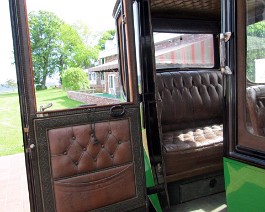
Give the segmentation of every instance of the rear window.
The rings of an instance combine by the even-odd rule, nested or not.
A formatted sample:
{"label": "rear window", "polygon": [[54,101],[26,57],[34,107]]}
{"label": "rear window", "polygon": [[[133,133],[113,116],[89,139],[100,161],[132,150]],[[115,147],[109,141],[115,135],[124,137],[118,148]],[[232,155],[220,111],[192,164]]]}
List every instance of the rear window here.
{"label": "rear window", "polygon": [[166,33],[161,33],[155,32],[154,35],[155,51],[155,55],[156,65],[157,69],[166,68],[214,68],[214,51],[213,34],[188,34]]}

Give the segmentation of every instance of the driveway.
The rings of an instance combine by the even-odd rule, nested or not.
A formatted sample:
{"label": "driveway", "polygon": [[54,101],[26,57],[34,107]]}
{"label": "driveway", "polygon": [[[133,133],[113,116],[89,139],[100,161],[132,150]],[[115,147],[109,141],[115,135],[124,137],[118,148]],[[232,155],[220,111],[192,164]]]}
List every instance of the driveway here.
{"label": "driveway", "polygon": [[30,212],[28,192],[26,176],[25,163],[24,156],[23,153],[9,156],[4,156],[0,157],[0,212],[5,212],[9,211],[16,212]]}

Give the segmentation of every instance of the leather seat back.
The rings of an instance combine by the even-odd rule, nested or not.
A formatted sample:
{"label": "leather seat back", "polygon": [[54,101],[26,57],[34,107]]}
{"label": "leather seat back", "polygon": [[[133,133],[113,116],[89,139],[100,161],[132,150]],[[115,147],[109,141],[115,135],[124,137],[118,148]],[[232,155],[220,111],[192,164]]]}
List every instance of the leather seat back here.
{"label": "leather seat back", "polygon": [[162,102],[160,110],[161,114],[161,122],[164,132],[173,130],[182,129],[189,127],[194,127],[203,126],[211,124],[222,123],[222,97],[223,99],[222,76],[219,70],[207,70],[193,71],[187,70],[189,71],[182,71],[172,72],[166,71],[161,73],[157,73],[157,79],[158,95]]}

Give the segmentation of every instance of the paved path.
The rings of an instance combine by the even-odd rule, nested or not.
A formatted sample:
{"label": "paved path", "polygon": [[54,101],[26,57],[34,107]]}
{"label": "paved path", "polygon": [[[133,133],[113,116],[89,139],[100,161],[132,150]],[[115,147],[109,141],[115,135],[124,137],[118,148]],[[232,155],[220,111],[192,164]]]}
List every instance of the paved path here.
{"label": "paved path", "polygon": [[0,157],[0,212],[30,212],[28,193],[25,165],[24,154],[19,154],[8,156],[4,156]]}

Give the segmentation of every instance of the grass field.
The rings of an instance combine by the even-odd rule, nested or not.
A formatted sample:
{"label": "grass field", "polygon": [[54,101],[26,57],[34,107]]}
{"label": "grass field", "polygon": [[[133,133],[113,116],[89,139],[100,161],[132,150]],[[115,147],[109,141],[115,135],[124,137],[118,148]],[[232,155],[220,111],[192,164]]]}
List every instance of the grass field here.
{"label": "grass field", "polygon": [[[16,93],[0,93],[0,130],[1,128],[0,135],[0,156],[9,155],[17,153],[23,152],[23,147],[21,123],[20,114],[18,94]],[[47,90],[39,91],[36,93],[37,99],[37,105],[38,111],[41,105],[45,105],[51,102],[54,104],[50,109],[58,109],[71,108],[76,107],[83,103],[69,99],[68,98],[65,91],[63,91],[60,89],[49,89]]]}

